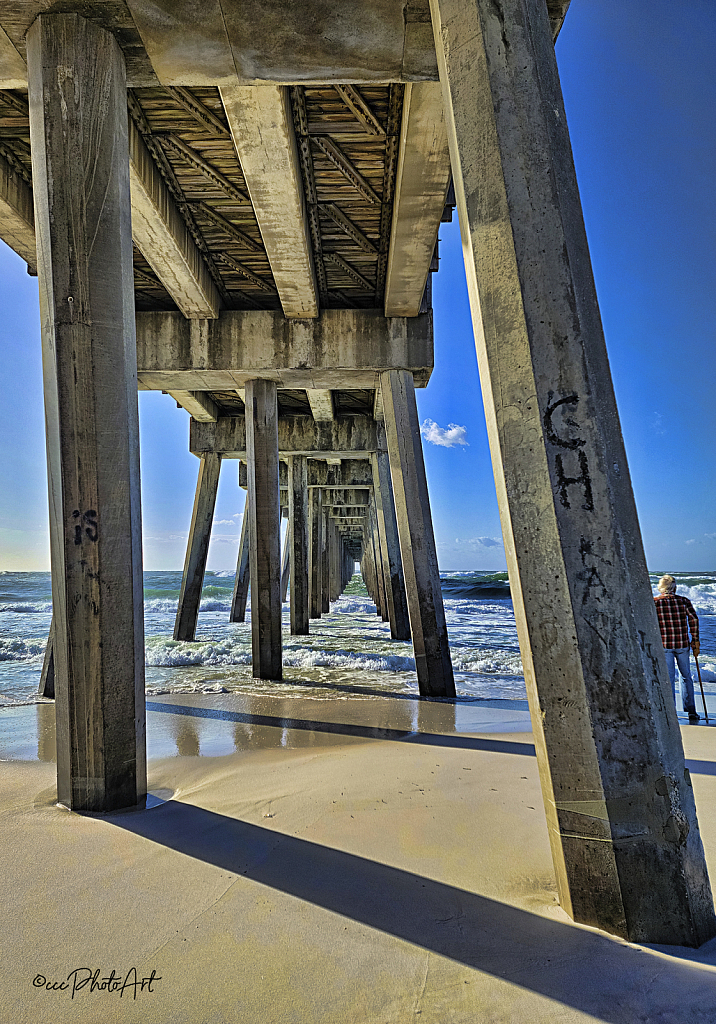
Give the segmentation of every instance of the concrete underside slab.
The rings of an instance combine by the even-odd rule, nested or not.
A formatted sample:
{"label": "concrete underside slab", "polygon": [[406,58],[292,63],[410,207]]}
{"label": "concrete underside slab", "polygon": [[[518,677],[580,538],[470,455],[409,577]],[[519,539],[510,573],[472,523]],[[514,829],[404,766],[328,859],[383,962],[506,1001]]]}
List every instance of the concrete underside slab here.
{"label": "concrete underside slab", "polygon": [[[148,811],[99,817],[76,816],[53,806],[52,706],[7,709],[0,717],[39,719],[45,761],[2,763],[0,872],[4,881],[3,959],[0,968],[4,1018],[14,1024],[143,1020],[146,1024],[265,1021],[298,1024],[400,1024],[418,1017],[425,1024],[482,1024],[665,1021],[694,1024],[716,1019],[716,943],[697,951],[635,946],[571,923],[555,904],[555,885],[530,733],[513,732],[527,715],[507,702],[481,702],[467,707],[399,700],[291,700],[291,720],[282,698],[213,697],[181,694],[148,704],[150,766],[149,789],[170,800]],[[716,859],[716,790],[709,729],[685,727],[684,737],[708,859]],[[151,987],[123,992],[46,990],[38,979],[60,982],[83,967],[137,981],[156,975]],[[197,749],[225,751],[224,756],[171,757],[187,727],[198,733]],[[370,737],[374,725],[384,738]]]}

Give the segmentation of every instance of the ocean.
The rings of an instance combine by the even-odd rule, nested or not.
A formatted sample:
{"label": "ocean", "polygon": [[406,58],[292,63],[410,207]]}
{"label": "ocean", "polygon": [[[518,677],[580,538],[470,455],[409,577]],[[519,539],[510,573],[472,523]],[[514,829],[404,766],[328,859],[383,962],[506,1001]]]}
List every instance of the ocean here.
{"label": "ocean", "polygon": [[[389,626],[380,620],[358,574],[328,614],[311,623],[309,637],[291,637],[288,630],[288,603],[284,604],[284,680],[280,682],[254,680],[251,674],[250,611],[245,624],[228,623],[234,573],[206,572],[195,644],[173,641],[172,633],[181,580],[181,572],[144,572],[147,696],[186,692],[234,692],[246,695],[352,698],[390,693],[418,694],[411,643],[391,640]],[[458,696],[463,701],[494,699],[525,700],[526,694],[507,573],[470,571],[440,573]],[[0,572],[0,708],[44,701],[36,694],[51,617],[51,589],[49,572]],[[716,696],[716,572],[674,573],[679,592],[690,599],[701,619],[701,675],[707,693]],[[660,573],[650,576],[654,590]]]}

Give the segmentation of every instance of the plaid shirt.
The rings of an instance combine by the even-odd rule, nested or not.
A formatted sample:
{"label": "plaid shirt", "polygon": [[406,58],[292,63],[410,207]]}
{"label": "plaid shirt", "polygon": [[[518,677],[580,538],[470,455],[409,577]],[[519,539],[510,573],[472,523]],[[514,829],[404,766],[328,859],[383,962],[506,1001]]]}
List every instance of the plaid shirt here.
{"label": "plaid shirt", "polygon": [[665,650],[676,650],[689,647],[688,625],[694,642],[699,642],[699,621],[692,604],[687,598],[676,594],[655,596],[655,601],[663,645]]}

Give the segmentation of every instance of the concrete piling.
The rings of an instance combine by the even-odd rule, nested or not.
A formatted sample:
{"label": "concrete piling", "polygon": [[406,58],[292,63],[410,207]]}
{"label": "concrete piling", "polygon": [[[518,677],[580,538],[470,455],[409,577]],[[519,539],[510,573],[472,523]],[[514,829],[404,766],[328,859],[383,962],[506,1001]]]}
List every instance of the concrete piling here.
{"label": "concrete piling", "polygon": [[699,945],[716,934],[716,921],[675,710],[669,688],[604,342],[546,5],[536,0],[430,0],[481,380],[516,618],[561,905],[575,919],[637,942]]}
{"label": "concrete piling", "polygon": [[143,599],[137,386],[125,64],[113,34],[75,14],[40,14],[26,34],[34,197],[42,330],[55,640],[53,647],[56,689],[58,801],[74,810],[109,811],[143,802],[146,792]]}
{"label": "concrete piling", "polygon": [[248,493],[253,675],[258,678],[282,679],[282,666],[280,538],[280,516],[277,389],[275,382],[264,380],[246,381],[246,433],[248,464]]}
{"label": "concrete piling", "polygon": [[205,574],[221,466],[221,456],[214,454],[209,454],[201,458],[196,490],[174,631],[174,640],[193,641],[195,637],[203,583]]}

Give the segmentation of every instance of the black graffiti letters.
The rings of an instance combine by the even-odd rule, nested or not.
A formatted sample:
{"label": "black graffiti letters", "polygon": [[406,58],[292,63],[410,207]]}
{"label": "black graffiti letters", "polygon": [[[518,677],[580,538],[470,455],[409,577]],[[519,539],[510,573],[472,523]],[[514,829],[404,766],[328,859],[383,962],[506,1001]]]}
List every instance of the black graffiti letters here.
{"label": "black graffiti letters", "polygon": [[[567,410],[577,406],[580,400],[578,395],[574,394],[555,399],[553,391],[548,391],[548,402],[543,419],[546,440],[551,444],[567,451],[555,453],[555,463],[557,488],[562,506],[571,509],[570,488],[576,486],[582,489],[582,499],[581,508],[587,511],[594,511],[594,504],[592,486],[587,455],[584,449],[587,442],[579,434],[579,425],[573,417],[567,414]],[[562,408],[562,429],[558,428],[554,421],[555,412]],[[575,475],[569,475],[569,462],[574,462],[575,456],[577,465],[571,472]],[[565,458],[568,464],[565,468]]]}
{"label": "black graffiti letters", "polygon": [[82,514],[79,509],[75,509],[72,514],[73,520],[75,521],[74,530],[74,539],[75,545],[80,545],[85,535],[91,542],[96,542],[98,538],[98,532],[97,511],[93,509],[88,510]]}
{"label": "black graffiti letters", "polygon": [[[545,434],[550,443],[559,447],[575,450],[584,446],[586,442],[578,437],[573,438],[565,437],[559,434],[553,422],[554,413],[561,407],[576,406],[580,398],[575,394],[570,395],[554,400],[554,392],[548,391],[548,404],[544,416],[544,424]],[[566,427],[578,429],[578,424],[569,416],[563,415],[563,422]]]}

